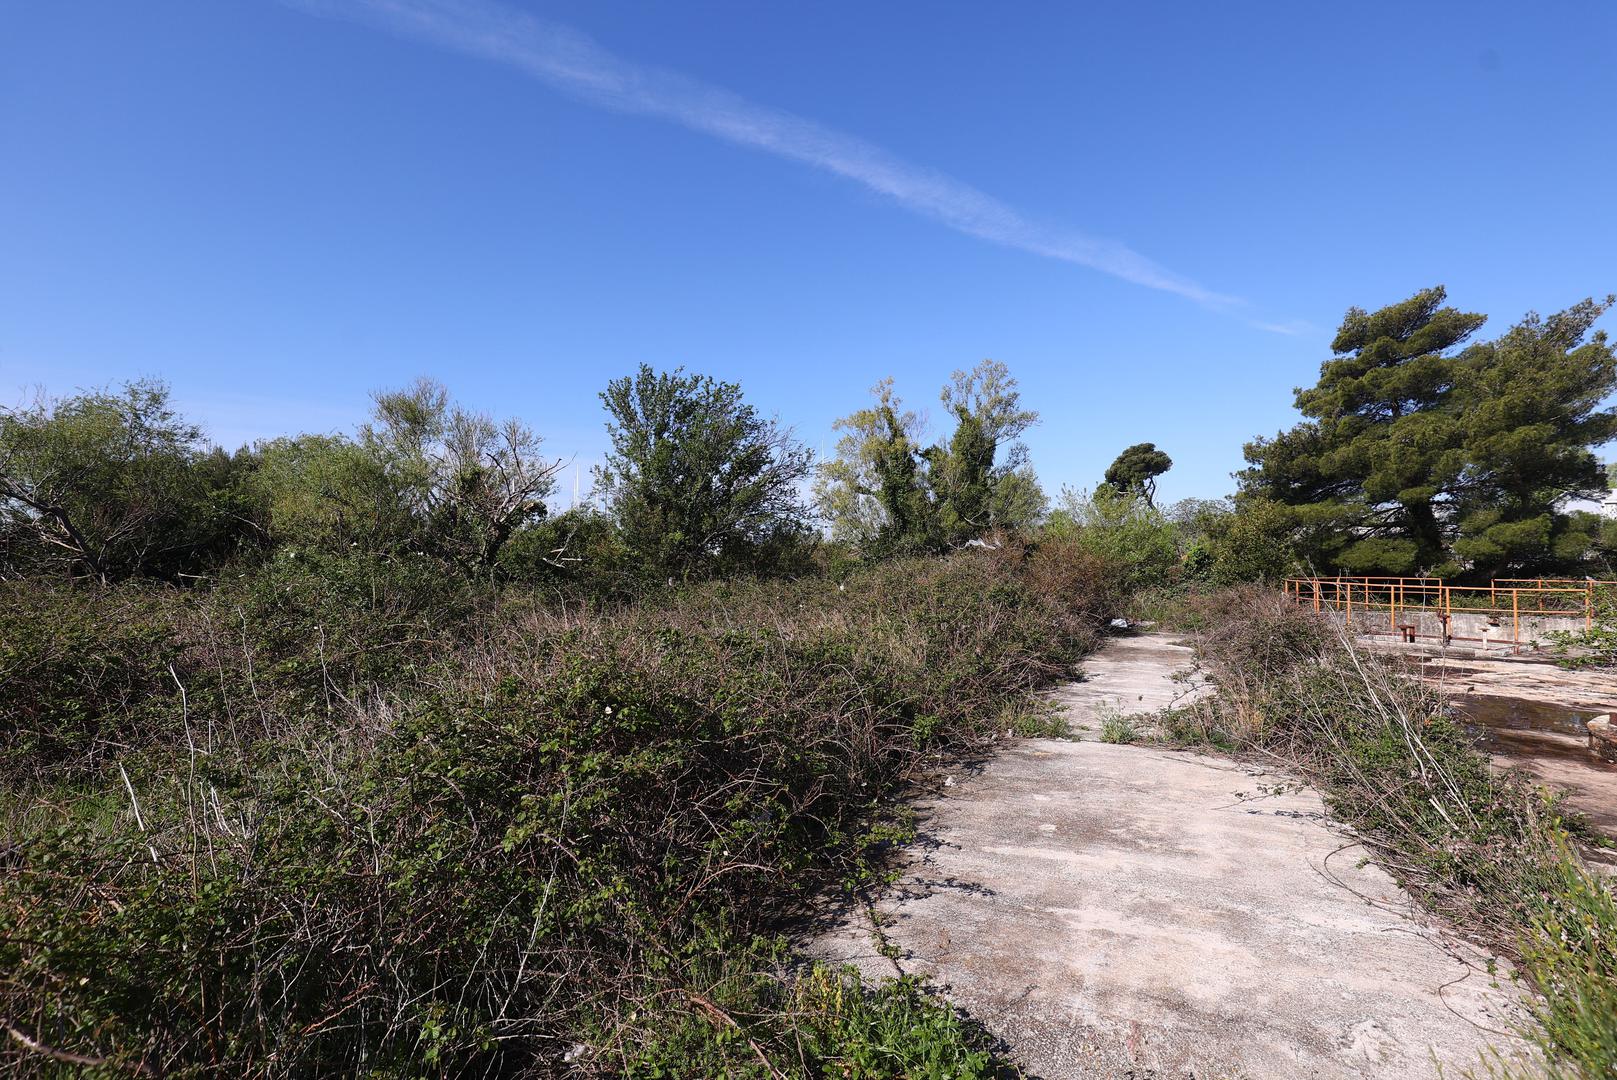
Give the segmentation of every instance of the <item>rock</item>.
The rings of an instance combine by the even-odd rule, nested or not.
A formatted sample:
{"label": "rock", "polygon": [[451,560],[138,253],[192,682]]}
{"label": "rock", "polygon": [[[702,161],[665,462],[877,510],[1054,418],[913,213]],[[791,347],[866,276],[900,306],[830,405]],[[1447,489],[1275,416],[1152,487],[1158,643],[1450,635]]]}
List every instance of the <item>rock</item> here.
{"label": "rock", "polygon": [[1586,723],[1589,733],[1589,750],[1607,761],[1617,763],[1617,727],[1614,727],[1611,713],[1595,717]]}

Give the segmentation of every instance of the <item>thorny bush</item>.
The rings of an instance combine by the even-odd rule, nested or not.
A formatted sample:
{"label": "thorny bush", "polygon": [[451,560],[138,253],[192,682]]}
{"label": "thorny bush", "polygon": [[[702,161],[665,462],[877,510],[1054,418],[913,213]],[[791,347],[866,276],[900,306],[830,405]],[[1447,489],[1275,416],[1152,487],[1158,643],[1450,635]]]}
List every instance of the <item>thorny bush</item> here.
{"label": "thorny bush", "polygon": [[[94,731],[117,730],[142,709],[168,710],[166,724],[139,724],[121,749],[39,766],[6,794],[0,892],[0,1065],[22,1074],[68,1069],[174,1076],[641,1074],[682,1075],[989,1076],[994,1068],[980,1039],[911,986],[869,992],[833,973],[798,973],[774,936],[820,889],[869,878],[881,848],[906,831],[893,799],[941,759],[980,747],[1008,706],[1065,671],[1115,611],[1106,565],[1062,545],[1005,547],[878,565],[836,582],[717,583],[615,611],[549,607],[516,593],[466,595],[394,568],[283,569],[200,596],[143,597],[175,622],[172,647],[118,653],[133,673],[52,699],[58,726],[94,713]],[[78,602],[102,608],[122,595],[101,592]]]}

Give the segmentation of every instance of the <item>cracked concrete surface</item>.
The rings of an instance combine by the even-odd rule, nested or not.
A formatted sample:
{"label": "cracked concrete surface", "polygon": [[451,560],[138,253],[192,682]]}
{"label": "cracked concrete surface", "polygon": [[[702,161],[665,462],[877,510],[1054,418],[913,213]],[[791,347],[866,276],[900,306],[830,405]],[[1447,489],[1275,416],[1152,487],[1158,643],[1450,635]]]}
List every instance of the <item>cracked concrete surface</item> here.
{"label": "cracked concrete surface", "polygon": [[[851,916],[811,946],[824,959],[855,964],[871,978],[912,971],[934,984],[1009,1045],[1013,1059],[1046,1080],[1074,1077],[1430,1077],[1459,1075],[1491,1045],[1511,1055],[1524,1050],[1507,1032],[1522,1016],[1514,989],[1487,974],[1487,957],[1425,921],[1391,878],[1327,821],[1320,798],[1278,774],[1216,757],[1087,741],[1025,740],[922,806],[922,841],[912,848],[897,887],[877,905],[883,931],[900,958],[882,956],[866,916]],[[1088,692],[1105,691],[1105,679],[1093,679]]]}

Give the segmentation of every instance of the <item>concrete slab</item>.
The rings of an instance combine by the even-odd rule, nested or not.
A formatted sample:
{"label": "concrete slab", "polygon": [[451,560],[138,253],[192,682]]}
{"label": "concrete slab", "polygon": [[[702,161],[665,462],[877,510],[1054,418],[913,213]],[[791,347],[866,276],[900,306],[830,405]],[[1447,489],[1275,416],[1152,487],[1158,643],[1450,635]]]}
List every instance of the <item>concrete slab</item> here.
{"label": "concrete slab", "polygon": [[1015,742],[978,773],[957,779],[944,795],[922,805],[923,841],[912,848],[899,885],[877,908],[899,960],[881,955],[867,919],[850,917],[809,947],[820,958],[855,964],[870,977],[917,972],[1006,1041],[1020,1064],[1047,1080],[1081,1077],[1434,1077],[1474,1066],[1487,1045],[1521,1052],[1507,1032],[1520,1013],[1516,997],[1488,976],[1485,956],[1427,924],[1391,878],[1327,823],[1321,801],[1282,775],[1218,758],[1151,748],[1049,740]]}
{"label": "concrete slab", "polygon": [[1049,696],[1066,708],[1070,720],[1076,724],[1096,724],[1109,711],[1126,717],[1186,705],[1208,690],[1202,682],[1175,681],[1175,672],[1190,672],[1194,651],[1171,634],[1145,633],[1115,637],[1082,664],[1079,679],[1053,690]]}
{"label": "concrete slab", "polygon": [[1426,656],[1416,669],[1420,675],[1454,697],[1472,694],[1512,697],[1596,713],[1617,708],[1617,676],[1608,670],[1588,669],[1569,670],[1542,659],[1498,657],[1496,658],[1438,656]]}
{"label": "concrete slab", "polygon": [[[1483,744],[1497,768],[1525,770],[1534,780],[1566,795],[1568,805],[1586,816],[1593,826],[1617,840],[1617,764],[1590,750],[1587,720],[1617,708],[1617,676],[1608,670],[1582,669],[1569,670],[1541,659],[1464,657],[1429,653],[1409,659],[1412,669],[1452,701],[1456,710],[1488,735]],[[1589,848],[1585,856],[1608,871],[1617,868],[1617,851]]]}

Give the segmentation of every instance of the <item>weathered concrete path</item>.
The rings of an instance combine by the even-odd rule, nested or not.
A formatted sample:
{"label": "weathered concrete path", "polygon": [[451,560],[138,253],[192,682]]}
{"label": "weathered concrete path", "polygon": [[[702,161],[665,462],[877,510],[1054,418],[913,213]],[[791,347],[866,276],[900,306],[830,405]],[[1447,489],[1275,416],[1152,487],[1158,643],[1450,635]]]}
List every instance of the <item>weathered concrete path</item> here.
{"label": "weathered concrete path", "polygon": [[[1509,1049],[1515,997],[1491,985],[1483,957],[1425,924],[1393,881],[1326,821],[1320,799],[1273,774],[1214,757],[1090,741],[1026,740],[923,806],[923,842],[915,846],[899,886],[878,905],[884,933],[901,955],[896,962],[880,954],[868,919],[853,916],[813,947],[824,958],[857,964],[868,976],[919,973],[1006,1041],[1020,1064],[1047,1080],[1075,1077],[1422,1077],[1460,1074],[1491,1043]],[[1126,671],[1137,703],[1152,704],[1136,665]],[[1163,683],[1183,658],[1168,649],[1156,674]],[[1107,680],[1097,673],[1083,692],[1105,693]],[[1137,638],[1128,640],[1129,665],[1142,657]]]}
{"label": "weathered concrete path", "polygon": [[1065,684],[1049,696],[1066,708],[1070,721],[1076,725],[1097,723],[1108,712],[1127,716],[1187,705],[1206,691],[1202,683],[1184,678],[1174,680],[1176,671],[1188,675],[1193,656],[1192,648],[1178,643],[1173,636],[1155,633],[1117,637],[1109,641],[1104,648],[1086,660],[1079,680]]}

